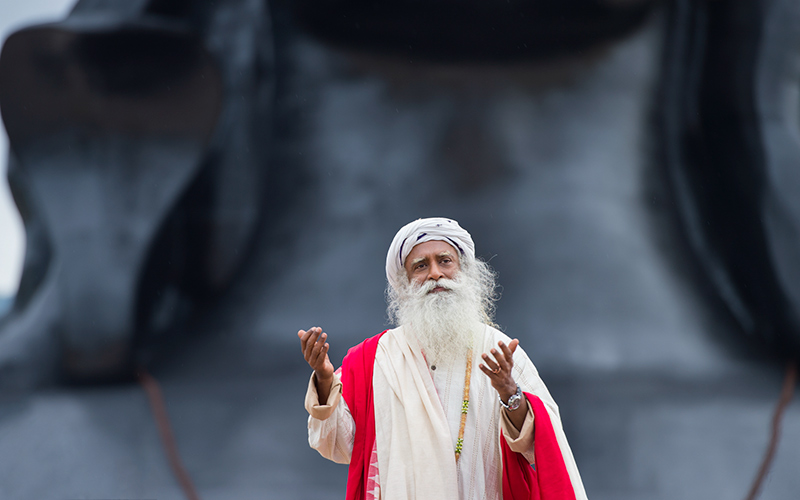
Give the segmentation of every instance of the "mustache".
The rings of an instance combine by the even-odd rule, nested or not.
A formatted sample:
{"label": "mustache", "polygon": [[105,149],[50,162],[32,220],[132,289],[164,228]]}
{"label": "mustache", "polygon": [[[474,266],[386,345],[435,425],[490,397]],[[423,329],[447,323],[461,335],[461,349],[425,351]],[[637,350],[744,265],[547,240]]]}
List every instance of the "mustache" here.
{"label": "mustache", "polygon": [[450,291],[459,289],[461,284],[456,280],[442,278],[436,281],[430,280],[425,282],[418,286],[416,293],[417,295],[422,296],[426,295],[431,292],[435,288],[440,287],[446,290]]}

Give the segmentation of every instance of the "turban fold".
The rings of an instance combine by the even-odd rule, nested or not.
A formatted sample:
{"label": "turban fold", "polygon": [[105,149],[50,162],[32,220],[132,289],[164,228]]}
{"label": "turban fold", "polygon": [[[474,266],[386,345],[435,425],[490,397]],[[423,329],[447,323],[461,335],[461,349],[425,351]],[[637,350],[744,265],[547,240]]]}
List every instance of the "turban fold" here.
{"label": "turban fold", "polygon": [[453,219],[435,217],[415,220],[402,227],[395,236],[387,253],[386,266],[387,279],[394,289],[399,289],[400,285],[397,276],[413,247],[421,243],[434,240],[443,241],[453,246],[460,254],[461,258],[475,259],[474,243],[470,234],[465,230]]}

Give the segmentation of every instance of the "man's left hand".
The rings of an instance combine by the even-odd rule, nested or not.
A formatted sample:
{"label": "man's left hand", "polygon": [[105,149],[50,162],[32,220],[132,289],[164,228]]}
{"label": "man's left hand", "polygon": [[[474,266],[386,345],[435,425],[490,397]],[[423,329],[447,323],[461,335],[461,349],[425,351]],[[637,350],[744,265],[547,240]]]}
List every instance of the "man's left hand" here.
{"label": "man's left hand", "polygon": [[[485,364],[480,364],[479,367],[490,379],[492,385],[504,402],[507,402],[512,395],[516,393],[517,385],[512,376],[513,360],[513,354],[519,344],[518,339],[513,339],[507,347],[502,341],[497,342],[499,349],[492,348],[490,352],[494,359],[485,352],[481,356]],[[513,411],[505,410],[514,426],[520,431],[527,411],[527,398],[523,397],[522,403],[518,409]]]}
{"label": "man's left hand", "polygon": [[499,350],[494,348],[490,351],[494,359],[486,353],[482,353],[482,358],[485,364],[481,364],[479,367],[490,379],[492,385],[504,401],[508,401],[508,398],[516,392],[516,384],[512,376],[513,360],[513,353],[519,344],[518,339],[513,339],[507,347],[501,340],[498,343]]}

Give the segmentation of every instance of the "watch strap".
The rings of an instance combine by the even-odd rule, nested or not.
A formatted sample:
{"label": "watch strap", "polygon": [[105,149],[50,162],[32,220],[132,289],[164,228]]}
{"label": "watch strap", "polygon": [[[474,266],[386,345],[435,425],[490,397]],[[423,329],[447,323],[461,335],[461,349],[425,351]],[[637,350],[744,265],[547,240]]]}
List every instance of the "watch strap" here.
{"label": "watch strap", "polygon": [[498,393],[498,399],[500,403],[506,410],[513,411],[519,408],[521,403],[522,393],[521,389],[517,383],[516,386],[516,392],[509,397],[508,403],[502,400]]}

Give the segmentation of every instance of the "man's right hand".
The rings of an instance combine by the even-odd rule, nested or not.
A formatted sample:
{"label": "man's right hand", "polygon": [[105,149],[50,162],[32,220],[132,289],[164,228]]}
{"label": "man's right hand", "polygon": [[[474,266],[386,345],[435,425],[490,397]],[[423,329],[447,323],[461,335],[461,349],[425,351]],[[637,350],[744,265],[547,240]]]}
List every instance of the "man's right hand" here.
{"label": "man's right hand", "polygon": [[334,368],[328,356],[329,344],[326,343],[327,335],[318,327],[313,327],[306,331],[302,330],[297,331],[301,342],[301,347],[305,360],[315,372],[316,376],[316,383],[320,404],[326,404],[330,390],[334,372]]}

